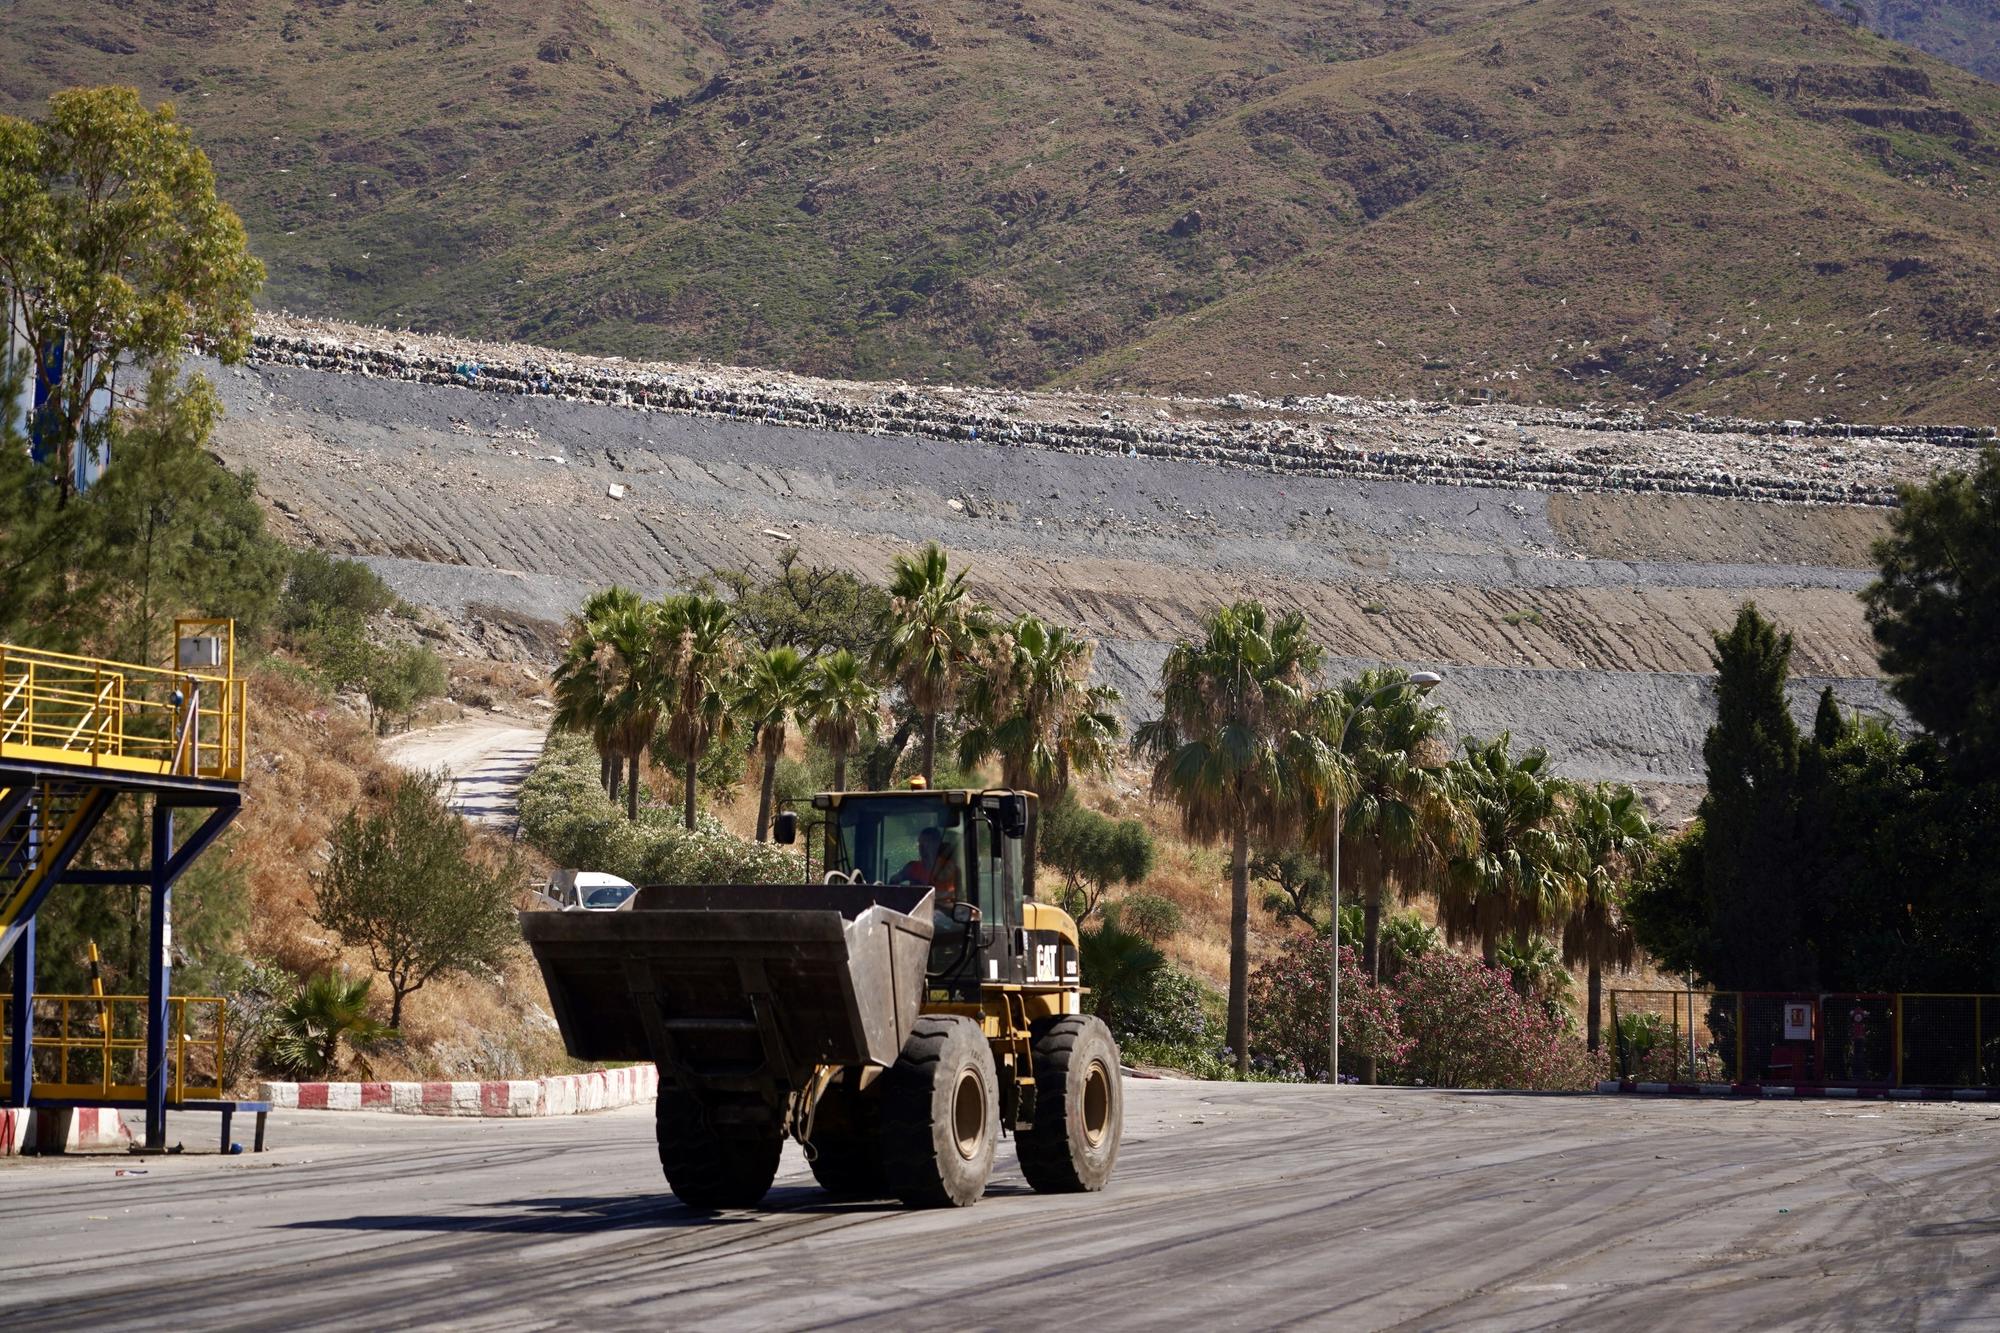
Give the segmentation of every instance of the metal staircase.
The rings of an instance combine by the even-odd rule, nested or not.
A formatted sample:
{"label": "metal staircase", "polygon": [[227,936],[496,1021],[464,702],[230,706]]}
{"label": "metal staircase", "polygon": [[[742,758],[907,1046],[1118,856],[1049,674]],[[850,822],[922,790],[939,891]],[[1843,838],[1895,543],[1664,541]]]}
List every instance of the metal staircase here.
{"label": "metal staircase", "polygon": [[56,873],[70,861],[109,803],[111,793],[88,780],[52,779],[0,789],[0,957],[7,954]]}
{"label": "metal staircase", "polygon": [[[240,810],[247,741],[247,688],[235,669],[233,625],[226,620],[178,620],[173,667],[157,667],[0,644],[0,958],[11,958],[10,1039],[4,1046],[6,1098],[14,1107],[54,1104],[37,1100],[35,1068],[35,918],[51,891],[126,886],[144,889],[149,921],[143,1088],[148,1148],[164,1148],[169,1037],[176,1025],[171,992],[170,897],[173,884],[214,841]],[[72,864],[118,797],[131,796],[151,818],[150,849],[142,865]],[[200,815],[198,824],[175,829],[180,815]]]}

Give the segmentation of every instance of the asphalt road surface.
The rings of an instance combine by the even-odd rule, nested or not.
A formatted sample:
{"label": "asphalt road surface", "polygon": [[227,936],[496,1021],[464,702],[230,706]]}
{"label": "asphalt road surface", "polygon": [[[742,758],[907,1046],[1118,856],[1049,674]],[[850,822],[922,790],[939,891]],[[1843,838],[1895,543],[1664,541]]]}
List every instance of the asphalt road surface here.
{"label": "asphalt road surface", "polygon": [[[946,1213],[826,1203],[792,1149],[764,1212],[698,1217],[665,1194],[654,1162],[650,1107],[553,1121],[452,1121],[370,1114],[276,1115],[265,1155],[0,1161],[0,1327],[702,1328],[919,1327],[1541,1328],[2000,1328],[2000,1137],[1985,1106],[1701,1102],[1129,1081],[1127,1144],[1111,1187],[1100,1196],[1042,1197],[1029,1193],[1006,1146],[990,1193],[976,1208]],[[212,1121],[191,1114],[173,1119],[174,1137],[205,1144]]]}

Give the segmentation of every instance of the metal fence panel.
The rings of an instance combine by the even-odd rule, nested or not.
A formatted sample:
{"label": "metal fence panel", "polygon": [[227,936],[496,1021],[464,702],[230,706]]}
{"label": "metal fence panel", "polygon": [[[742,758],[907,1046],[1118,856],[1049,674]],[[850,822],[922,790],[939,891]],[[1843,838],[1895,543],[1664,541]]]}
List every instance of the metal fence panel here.
{"label": "metal fence panel", "polygon": [[1987,1064],[1982,1049],[1982,1011],[1993,998],[1974,995],[1908,994],[1901,996],[1901,1020],[1899,1038],[1901,1065],[1900,1082],[1914,1086],[1961,1087],[1982,1086],[1986,1081]]}
{"label": "metal fence panel", "polygon": [[1820,1010],[1824,1025],[1820,1042],[1820,1081],[1832,1084],[1877,1085],[1898,1083],[1896,1068],[1897,1033],[1895,997],[1884,994],[1831,993],[1821,997]]}
{"label": "metal fence panel", "polygon": [[1736,1060],[1737,1004],[1734,992],[1613,990],[1611,1003],[1619,1074],[1622,1078],[1662,1082],[1713,1082],[1730,1080]]}

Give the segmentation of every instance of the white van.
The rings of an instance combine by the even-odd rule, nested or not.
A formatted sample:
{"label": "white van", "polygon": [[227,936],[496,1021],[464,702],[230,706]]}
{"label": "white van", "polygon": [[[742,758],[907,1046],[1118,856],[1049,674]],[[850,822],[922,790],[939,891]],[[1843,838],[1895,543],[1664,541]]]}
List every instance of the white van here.
{"label": "white van", "polygon": [[546,894],[561,910],[606,911],[616,910],[628,903],[636,893],[636,886],[622,877],[602,872],[562,869],[552,873]]}

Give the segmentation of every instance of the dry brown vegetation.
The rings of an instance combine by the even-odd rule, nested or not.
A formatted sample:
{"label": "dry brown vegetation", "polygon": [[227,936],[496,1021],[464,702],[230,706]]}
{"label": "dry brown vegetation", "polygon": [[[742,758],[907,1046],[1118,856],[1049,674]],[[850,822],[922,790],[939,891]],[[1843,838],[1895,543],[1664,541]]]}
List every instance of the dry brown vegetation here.
{"label": "dry brown vegetation", "polygon": [[[346,949],[312,919],[313,873],[324,861],[328,836],[342,815],[377,796],[400,772],[384,758],[363,714],[331,699],[282,659],[273,659],[251,674],[251,749],[242,811],[221,854],[241,872],[250,894],[249,924],[238,946],[248,956],[271,958],[299,976],[338,967],[360,976],[369,970],[365,951]],[[532,960],[522,947],[498,977],[463,977],[434,981],[410,999],[400,1041],[379,1047],[354,1065],[378,1077],[503,1077],[556,1072],[570,1067],[548,1015],[548,998]],[[514,667],[467,667],[463,677],[501,687],[519,680]],[[378,984],[375,997],[386,1015],[387,991]]]}

